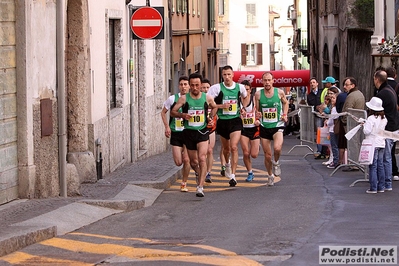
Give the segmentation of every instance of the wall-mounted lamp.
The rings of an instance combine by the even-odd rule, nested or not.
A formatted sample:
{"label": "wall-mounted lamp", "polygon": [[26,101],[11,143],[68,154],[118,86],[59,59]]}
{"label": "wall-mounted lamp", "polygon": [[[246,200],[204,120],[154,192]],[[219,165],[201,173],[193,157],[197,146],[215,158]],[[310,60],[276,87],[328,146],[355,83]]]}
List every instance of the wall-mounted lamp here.
{"label": "wall-mounted lamp", "polygon": [[180,61],[184,62],[185,61],[181,56]]}
{"label": "wall-mounted lamp", "polygon": [[[219,50],[222,54],[231,55],[232,53],[228,50],[230,49],[219,49]],[[226,51],[228,52],[225,52]]]}

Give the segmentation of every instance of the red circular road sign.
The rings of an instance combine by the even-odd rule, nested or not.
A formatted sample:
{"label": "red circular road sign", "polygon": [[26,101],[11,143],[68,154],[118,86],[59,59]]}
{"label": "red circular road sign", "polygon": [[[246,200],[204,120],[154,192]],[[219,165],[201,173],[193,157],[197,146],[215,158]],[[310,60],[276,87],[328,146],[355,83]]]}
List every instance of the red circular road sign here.
{"label": "red circular road sign", "polygon": [[163,20],[162,16],[157,9],[150,7],[140,7],[132,14],[131,21],[131,28],[134,34],[138,37],[142,39],[151,39],[156,37],[161,31],[163,27]]}

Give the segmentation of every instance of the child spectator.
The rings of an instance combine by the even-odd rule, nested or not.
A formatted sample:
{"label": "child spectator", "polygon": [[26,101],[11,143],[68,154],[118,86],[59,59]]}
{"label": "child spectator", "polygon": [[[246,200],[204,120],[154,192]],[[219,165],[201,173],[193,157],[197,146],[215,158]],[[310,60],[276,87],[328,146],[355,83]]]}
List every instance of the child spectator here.
{"label": "child spectator", "polygon": [[385,174],[383,161],[385,145],[385,139],[377,134],[382,130],[384,130],[387,123],[387,119],[385,118],[384,109],[382,106],[382,100],[376,97],[372,97],[370,101],[365,103],[369,110],[369,115],[367,119],[363,125],[363,129],[366,139],[370,139],[375,146],[373,162],[369,167],[369,178],[370,188],[365,192],[369,194],[374,194],[378,192],[384,192],[385,188]]}

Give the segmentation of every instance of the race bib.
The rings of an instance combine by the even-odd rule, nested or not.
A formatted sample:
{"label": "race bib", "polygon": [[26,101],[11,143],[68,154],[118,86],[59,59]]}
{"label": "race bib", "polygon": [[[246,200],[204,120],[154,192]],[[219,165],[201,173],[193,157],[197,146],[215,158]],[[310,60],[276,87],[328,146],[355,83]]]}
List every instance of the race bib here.
{"label": "race bib", "polygon": [[184,129],[184,119],[182,118],[175,118],[175,130],[178,131],[183,131]]}
{"label": "race bib", "polygon": [[262,108],[262,114],[263,122],[267,123],[271,123],[278,122],[277,113],[277,108]]}
{"label": "race bib", "polygon": [[226,104],[226,103],[230,105],[228,108],[223,108],[223,114],[226,115],[236,115],[237,113],[237,100],[223,100],[222,104]]}
{"label": "race bib", "polygon": [[249,113],[245,113],[247,114],[242,118],[243,126],[245,128],[251,128],[255,126],[255,113],[251,113],[253,112]]}
{"label": "race bib", "polygon": [[199,127],[203,125],[204,125],[205,121],[205,115],[204,110],[189,110],[188,113],[191,117],[188,122],[188,125],[192,127]]}

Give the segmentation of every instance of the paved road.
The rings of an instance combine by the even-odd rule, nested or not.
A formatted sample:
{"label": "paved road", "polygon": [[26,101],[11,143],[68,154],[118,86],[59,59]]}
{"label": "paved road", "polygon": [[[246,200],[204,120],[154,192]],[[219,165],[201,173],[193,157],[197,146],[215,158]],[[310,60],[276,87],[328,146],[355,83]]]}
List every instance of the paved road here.
{"label": "paved road", "polygon": [[130,212],[116,214],[68,234],[61,236],[30,246],[10,255],[0,258],[0,265],[10,265],[5,261],[27,265],[31,262],[53,265],[97,265],[101,264],[122,265],[319,265],[318,251],[320,245],[397,245],[399,241],[399,234],[396,228],[399,218],[399,189],[389,192],[372,195],[366,194],[367,183],[363,182],[358,183],[353,187],[348,187],[353,181],[364,178],[361,172],[337,172],[334,176],[330,176],[331,171],[311,156],[303,156],[309,151],[305,148],[296,148],[288,155],[288,151],[299,141],[292,135],[286,139],[282,159],[282,175],[274,187],[265,186],[266,180],[263,176],[263,153],[254,161],[255,179],[250,183],[245,182],[246,173],[244,167],[239,167],[237,176],[238,186],[234,188],[228,187],[228,180],[218,175],[219,165],[215,162],[213,182],[205,188],[205,198],[195,198],[195,186],[192,174],[190,182],[190,192],[180,193],[177,182],[159,196],[152,206]]}

